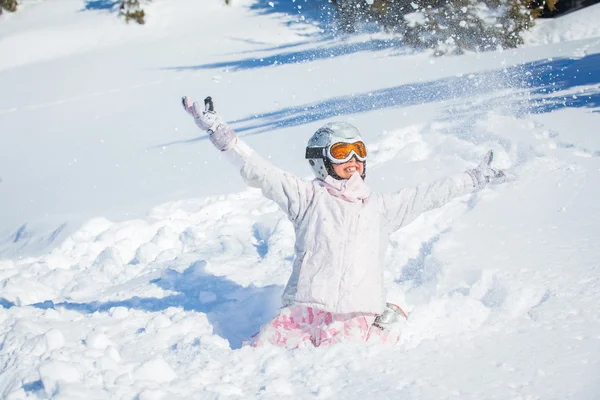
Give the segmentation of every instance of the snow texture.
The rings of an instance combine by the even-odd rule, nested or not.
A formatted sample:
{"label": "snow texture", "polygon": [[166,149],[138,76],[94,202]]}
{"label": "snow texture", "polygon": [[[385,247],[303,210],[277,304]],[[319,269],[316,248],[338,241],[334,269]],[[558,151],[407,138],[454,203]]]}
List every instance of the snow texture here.
{"label": "snow texture", "polygon": [[[438,58],[405,49],[384,34],[337,38],[328,27],[327,11],[305,2],[239,0],[228,7],[219,0],[155,0],[146,6],[147,24],[142,27],[118,20],[113,2],[68,0],[53,2],[23,0],[20,12],[0,16],[0,309],[0,398],[187,399],[273,398],[540,399],[596,399],[600,390],[600,270],[599,234],[600,138],[597,134],[600,111],[600,4],[537,25],[520,49]],[[246,188],[236,172],[181,110],[180,96],[213,96],[216,108],[253,148],[282,168],[309,180],[312,172],[303,157],[305,142],[319,126],[338,118],[358,126],[370,149],[367,181],[374,190],[388,192],[475,167],[489,148],[495,151],[494,167],[509,169],[518,179],[456,200],[421,217],[392,236],[385,265],[386,297],[410,312],[397,346],[351,344],[289,351],[270,347],[247,348],[240,345],[278,312],[281,293],[290,273],[294,242],[292,226],[279,209],[256,190]]]}

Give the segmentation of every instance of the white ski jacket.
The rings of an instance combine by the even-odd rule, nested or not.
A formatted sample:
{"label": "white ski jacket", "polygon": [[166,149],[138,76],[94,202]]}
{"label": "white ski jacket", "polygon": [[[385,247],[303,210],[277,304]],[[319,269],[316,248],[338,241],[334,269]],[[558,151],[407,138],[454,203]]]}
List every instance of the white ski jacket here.
{"label": "white ski jacket", "polygon": [[233,155],[233,162],[241,166],[241,175],[249,186],[260,188],[264,196],[276,202],[294,225],[296,238],[293,271],[282,297],[284,305],[300,304],[336,313],[346,313],[357,312],[381,314],[385,306],[383,282],[383,259],[389,240],[389,234],[412,221],[422,213],[441,206],[459,196],[474,192],[475,186],[467,172],[390,194],[372,193],[364,202],[352,203],[331,195],[317,180],[307,182],[275,167],[261,157],[239,138],[237,143],[227,153]]}

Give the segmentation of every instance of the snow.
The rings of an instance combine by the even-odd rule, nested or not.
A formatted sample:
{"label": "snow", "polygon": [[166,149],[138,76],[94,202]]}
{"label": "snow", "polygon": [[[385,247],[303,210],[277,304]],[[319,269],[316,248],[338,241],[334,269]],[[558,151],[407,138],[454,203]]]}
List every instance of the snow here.
{"label": "snow", "polygon": [[597,23],[600,18],[600,7],[595,5],[578,12],[573,12],[565,15],[559,18],[551,19],[537,20],[535,26],[531,31],[526,33],[525,38],[526,43],[531,45],[552,44],[591,38],[595,38],[600,41],[600,25]]}
{"label": "snow", "polygon": [[[438,58],[399,47],[386,35],[335,37],[327,24],[326,12],[306,2],[234,1],[230,8],[216,0],[155,0],[146,7],[146,26],[126,25],[111,10],[75,0],[43,2],[25,0],[19,12],[0,16],[0,319],[0,398],[243,398],[594,399],[600,391],[599,238],[600,137],[596,134],[600,109],[600,4],[537,24],[520,49]],[[370,148],[367,183],[375,190],[388,192],[474,167],[490,147],[495,153],[495,165],[510,170],[518,179],[460,199],[424,215],[391,237],[385,269],[388,298],[410,313],[397,346],[346,344],[327,348],[282,349],[241,347],[243,342],[278,311],[281,293],[291,271],[293,228],[276,205],[249,189],[182,111],[178,100],[185,94],[198,98],[211,94],[217,108],[250,145],[277,165],[310,180],[311,172],[303,157],[305,142],[319,125],[339,118],[359,126]]]}

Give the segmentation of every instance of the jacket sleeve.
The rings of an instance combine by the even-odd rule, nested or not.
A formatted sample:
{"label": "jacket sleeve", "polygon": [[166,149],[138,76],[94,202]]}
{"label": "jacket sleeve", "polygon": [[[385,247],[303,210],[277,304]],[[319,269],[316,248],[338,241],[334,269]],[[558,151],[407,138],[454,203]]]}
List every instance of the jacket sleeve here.
{"label": "jacket sleeve", "polygon": [[387,195],[382,195],[384,217],[387,223],[393,231],[397,230],[411,222],[424,212],[440,207],[457,197],[474,192],[476,188],[471,177],[466,173],[456,175],[444,178],[430,183],[418,185],[417,187],[403,189],[398,192]]}
{"label": "jacket sleeve", "polygon": [[314,190],[313,185],[293,175],[274,166],[259,155],[244,142],[237,137],[237,142],[231,149],[226,151],[225,154],[234,165],[240,167],[240,172],[245,182],[251,187],[260,188],[264,196],[276,202],[292,222],[303,216],[314,194]]}

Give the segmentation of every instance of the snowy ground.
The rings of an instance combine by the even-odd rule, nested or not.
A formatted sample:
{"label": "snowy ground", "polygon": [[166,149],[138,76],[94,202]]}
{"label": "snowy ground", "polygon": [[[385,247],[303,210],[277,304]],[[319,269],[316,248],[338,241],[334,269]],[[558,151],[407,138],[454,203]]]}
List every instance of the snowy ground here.
{"label": "snowy ground", "polygon": [[[383,35],[333,38],[322,13],[304,2],[238,1],[229,9],[219,1],[155,0],[149,5],[147,26],[124,25],[101,2],[66,0],[59,2],[26,1],[21,12],[0,16],[0,398],[221,398],[596,399],[600,394],[600,267],[599,234],[600,140],[600,5],[539,24],[521,49],[438,58],[400,48]],[[200,98],[211,93],[219,109],[251,146],[280,166],[308,179],[312,176],[302,156],[306,141],[317,127],[336,118],[350,121],[362,130],[371,150],[367,181],[375,190],[390,191],[473,167],[490,147],[496,151],[496,165],[510,169],[519,179],[460,199],[425,215],[392,237],[385,271],[389,297],[411,312],[397,347],[342,345],[327,349],[242,349],[240,343],[275,313],[291,268],[294,231],[277,207],[244,185],[232,167],[205,140],[180,108],[179,99],[184,93]]]}

